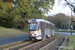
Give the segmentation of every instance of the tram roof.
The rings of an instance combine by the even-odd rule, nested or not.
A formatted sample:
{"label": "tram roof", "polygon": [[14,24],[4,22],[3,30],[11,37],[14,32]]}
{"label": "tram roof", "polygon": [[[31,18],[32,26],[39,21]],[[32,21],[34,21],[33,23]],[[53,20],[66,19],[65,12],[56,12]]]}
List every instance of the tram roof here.
{"label": "tram roof", "polygon": [[37,22],[41,22],[50,23],[52,23],[43,19],[37,19]]}
{"label": "tram roof", "polygon": [[54,25],[54,24],[48,21],[43,19],[29,19],[28,21],[30,24],[30,20],[33,21],[31,20],[35,20],[32,22],[43,22],[48,23]]}

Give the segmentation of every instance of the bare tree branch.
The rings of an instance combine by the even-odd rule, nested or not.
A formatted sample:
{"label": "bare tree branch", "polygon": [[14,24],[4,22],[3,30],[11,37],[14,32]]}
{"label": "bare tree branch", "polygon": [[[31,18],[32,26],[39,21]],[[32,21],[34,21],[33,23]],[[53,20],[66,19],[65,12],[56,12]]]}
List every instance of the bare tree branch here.
{"label": "bare tree branch", "polygon": [[75,7],[66,0],[64,1],[66,1],[68,5],[72,6],[73,8]]}
{"label": "bare tree branch", "polygon": [[75,13],[75,9],[74,5],[70,4],[67,0],[65,0],[74,13]]}

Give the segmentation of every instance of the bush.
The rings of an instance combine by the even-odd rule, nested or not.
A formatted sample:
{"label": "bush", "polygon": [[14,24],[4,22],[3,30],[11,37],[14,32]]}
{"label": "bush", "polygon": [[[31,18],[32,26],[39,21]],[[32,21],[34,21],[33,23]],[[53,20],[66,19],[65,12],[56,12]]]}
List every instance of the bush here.
{"label": "bush", "polygon": [[18,26],[17,25],[17,23],[15,21],[11,20],[3,20],[3,18],[0,22],[0,26],[3,26],[9,28]]}

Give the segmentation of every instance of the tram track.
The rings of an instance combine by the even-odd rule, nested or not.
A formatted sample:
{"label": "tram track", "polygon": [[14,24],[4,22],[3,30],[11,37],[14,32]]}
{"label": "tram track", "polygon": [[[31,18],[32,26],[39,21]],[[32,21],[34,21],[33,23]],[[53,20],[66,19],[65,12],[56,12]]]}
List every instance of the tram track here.
{"label": "tram track", "polygon": [[18,50],[20,48],[25,47],[32,44],[37,43],[33,41],[29,41],[31,42],[28,42],[22,45],[22,44],[17,47],[15,47],[9,50]]}
{"label": "tram track", "polygon": [[[34,46],[36,50],[38,50],[40,47],[44,46],[46,43],[48,43],[49,41],[47,42],[47,40],[50,40],[50,39],[53,40],[59,36],[53,36],[52,38],[43,39],[42,41],[39,41],[37,42],[35,41],[35,42],[34,41],[29,41],[21,44],[15,45],[15,46],[11,46],[12,47],[4,48],[3,50],[20,50],[21,48],[24,48],[24,47],[31,47],[31,49],[34,49]],[[27,50],[30,49],[30,48],[27,49]],[[43,42],[45,42],[44,44]],[[32,47],[31,46],[32,46]]]}
{"label": "tram track", "polygon": [[48,38],[36,43],[30,45],[25,47],[23,47],[17,50],[38,50],[42,47],[47,44],[58,37],[54,36],[50,37],[52,38]]}
{"label": "tram track", "polygon": [[[38,50],[64,50],[62,47],[62,46],[67,46],[68,43],[67,43],[68,38],[67,35],[64,34],[46,45]],[[66,44],[66,45],[63,44]],[[65,43],[66,42],[66,43]]]}
{"label": "tram track", "polygon": [[[48,44],[38,50],[57,50],[58,49],[57,46],[61,45],[62,41],[63,43],[64,38],[63,37],[65,36],[60,35],[59,37],[52,41],[48,43]],[[60,37],[61,37],[61,38],[60,39]]]}
{"label": "tram track", "polygon": [[[53,36],[50,38],[43,39],[42,41],[34,42],[35,41],[30,41],[17,45],[13,46],[3,49],[4,50],[60,50],[62,45],[63,45],[66,39],[67,39],[66,36],[67,35],[62,34],[61,36],[61,34],[58,36]],[[60,46],[60,47],[59,48],[59,46]]]}
{"label": "tram track", "polygon": [[19,47],[22,47],[23,45],[27,45],[32,43],[34,41],[29,41],[19,44],[13,46],[3,49],[4,50],[15,50]]}
{"label": "tram track", "polygon": [[69,37],[65,34],[65,39],[59,47],[58,50],[66,50],[68,46],[69,41]]}

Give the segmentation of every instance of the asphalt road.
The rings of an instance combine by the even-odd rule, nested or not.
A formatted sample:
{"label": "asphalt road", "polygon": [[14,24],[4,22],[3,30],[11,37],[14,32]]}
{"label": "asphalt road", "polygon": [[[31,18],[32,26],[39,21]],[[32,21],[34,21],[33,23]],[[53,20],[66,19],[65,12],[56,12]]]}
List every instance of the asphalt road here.
{"label": "asphalt road", "polygon": [[0,46],[3,45],[12,43],[20,41],[29,39],[28,36],[28,34],[26,34],[24,35],[18,36],[6,38],[0,39]]}
{"label": "asphalt road", "polygon": [[[5,38],[1,39],[0,40],[0,46],[3,45],[4,45],[16,42],[29,39],[28,36],[28,34],[23,35],[19,36],[18,36]],[[65,32],[54,32],[56,33],[60,33],[58,34],[63,33],[60,35],[65,34]]]}

